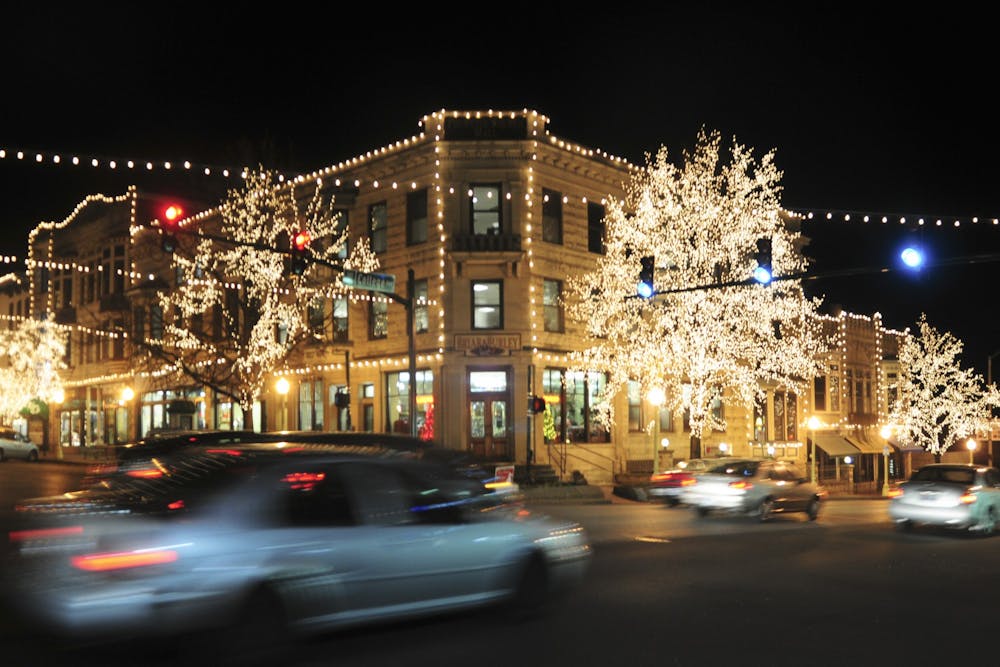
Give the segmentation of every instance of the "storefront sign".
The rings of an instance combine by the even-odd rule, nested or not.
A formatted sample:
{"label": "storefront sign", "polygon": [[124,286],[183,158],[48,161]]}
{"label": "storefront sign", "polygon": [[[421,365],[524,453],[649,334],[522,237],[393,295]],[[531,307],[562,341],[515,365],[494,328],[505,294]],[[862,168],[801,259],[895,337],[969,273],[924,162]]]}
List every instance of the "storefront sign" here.
{"label": "storefront sign", "polygon": [[454,346],[457,351],[463,351],[467,354],[480,356],[489,355],[502,355],[521,348],[520,334],[455,334]]}

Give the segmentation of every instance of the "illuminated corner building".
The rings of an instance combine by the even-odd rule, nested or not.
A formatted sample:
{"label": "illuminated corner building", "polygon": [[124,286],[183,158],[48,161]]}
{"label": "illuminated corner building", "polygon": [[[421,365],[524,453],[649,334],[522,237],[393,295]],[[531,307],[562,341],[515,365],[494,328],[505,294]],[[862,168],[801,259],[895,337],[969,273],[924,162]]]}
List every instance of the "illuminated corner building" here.
{"label": "illuminated corner building", "polygon": [[[389,292],[336,288],[334,268],[316,265],[305,274],[320,287],[305,316],[312,335],[269,380],[253,409],[253,428],[414,433],[504,463],[550,463],[565,480],[577,469],[592,483],[611,483],[623,473],[648,474],[651,462],[649,424],[657,415],[659,436],[670,440],[669,457],[772,454],[806,463],[807,417],[817,414],[831,429],[852,434],[855,424],[885,417],[888,399],[881,324],[843,339],[826,376],[807,397],[768,386],[766,404],[745,408],[720,402],[715,408],[727,421],[727,431],[705,433],[696,451],[685,416],[654,408],[634,386],[616,396],[616,424],[610,432],[593,421],[593,408],[606,379],[600,369],[572,373],[568,356],[584,343],[583,329],[565,317],[560,304],[569,277],[591,269],[603,251],[606,197],[623,197],[622,187],[636,167],[617,157],[558,138],[548,131],[549,119],[534,111],[441,111],[420,118],[417,134],[293,179],[296,196],[307,202],[318,183],[332,198],[353,245],[366,238],[379,260],[378,273],[396,278]],[[156,294],[181,280],[174,252],[165,252],[157,231],[142,227],[156,216],[151,203],[133,190],[117,199],[89,198],[60,224],[41,223],[29,237],[29,289],[0,290],[0,312],[53,313],[70,331],[66,401],[51,413],[53,431],[69,444],[75,432],[87,444],[131,439],[158,428],[240,429],[250,422],[230,400],[140,361],[143,342],[162,340],[167,314],[158,310]],[[865,382],[870,372],[872,399],[858,410],[847,399],[847,383]],[[190,206],[187,222],[210,232],[219,212]],[[410,311],[391,295],[408,298],[408,272],[413,271],[413,305]],[[529,417],[529,396],[544,397],[546,411]],[[407,314],[412,314],[414,372],[411,378]],[[824,473],[835,474],[837,459],[821,460]],[[287,395],[276,392],[278,377],[289,380]]]}
{"label": "illuminated corner building", "polygon": [[[353,188],[350,198],[337,199],[353,239],[367,238],[380,262],[379,272],[396,277],[395,293],[406,298],[408,270],[413,272],[415,377],[410,376],[406,308],[383,293],[355,290],[330,297],[310,325],[318,337],[291,362],[292,387],[288,394],[290,428],[331,430],[394,431],[429,435],[447,447],[469,450],[498,462],[525,463],[530,445],[536,462],[548,462],[541,417],[528,419],[528,395],[544,395],[552,409],[557,439],[593,443],[607,458],[606,470],[594,473],[611,480],[614,436],[592,423],[588,404],[604,382],[598,373],[589,377],[567,373],[567,355],[582,337],[564,317],[559,304],[567,274],[589,268],[603,248],[604,198],[618,194],[632,167],[620,159],[555,138],[547,132],[548,118],[531,110],[509,112],[434,112],[419,121],[419,134],[307,175],[297,187],[319,178],[325,187]],[[409,400],[411,381],[415,382],[415,406]],[[276,396],[268,396],[268,411],[279,403]]]}

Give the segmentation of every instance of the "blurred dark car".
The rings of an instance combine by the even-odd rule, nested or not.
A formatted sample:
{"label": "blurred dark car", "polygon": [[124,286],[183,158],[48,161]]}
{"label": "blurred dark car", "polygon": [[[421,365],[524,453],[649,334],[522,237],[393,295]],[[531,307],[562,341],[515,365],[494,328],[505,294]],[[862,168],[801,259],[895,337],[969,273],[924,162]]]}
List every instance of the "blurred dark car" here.
{"label": "blurred dark car", "polygon": [[1000,519],[1000,470],[993,467],[951,463],[936,463],[926,465],[913,472],[908,481],[899,484],[889,490],[889,515],[897,528],[906,531],[917,525],[966,531],[990,536],[996,531],[997,523]]}
{"label": "blurred dark car", "polygon": [[[305,447],[342,446],[365,451],[398,451],[451,467],[466,477],[483,482],[492,481],[495,476],[494,466],[463,451],[449,449],[411,435],[394,433],[353,432],[291,431],[267,432],[214,430],[216,431],[193,431],[178,435],[149,437],[136,442],[112,447],[108,459],[89,468],[85,481],[87,486],[111,475],[122,474],[137,476],[156,474],[156,460],[173,452],[195,448],[222,448],[228,445],[263,443],[286,443],[290,446]],[[508,484],[507,491],[517,491],[516,485]]]}
{"label": "blurred dark car", "polygon": [[754,516],[763,522],[770,520],[775,513],[803,512],[810,521],[817,520],[822,504],[829,495],[823,486],[812,482],[795,463],[763,458],[728,458],[698,475],[694,484],[684,488],[682,499],[684,503],[695,508],[700,517],[714,511],[748,514]]}
{"label": "blurred dark car", "polygon": [[587,535],[578,524],[534,515],[476,481],[457,475],[452,469],[398,452],[359,453],[346,447],[295,447],[283,442],[188,450],[161,458],[162,477],[115,476],[88,490],[22,501],[17,507],[19,524],[9,535],[10,550],[1,575],[15,615],[62,644],[117,642],[123,638],[190,637],[193,645],[234,655],[259,656],[281,648],[287,640],[335,629],[498,605],[521,613],[538,611],[551,596],[580,582],[592,555]]}

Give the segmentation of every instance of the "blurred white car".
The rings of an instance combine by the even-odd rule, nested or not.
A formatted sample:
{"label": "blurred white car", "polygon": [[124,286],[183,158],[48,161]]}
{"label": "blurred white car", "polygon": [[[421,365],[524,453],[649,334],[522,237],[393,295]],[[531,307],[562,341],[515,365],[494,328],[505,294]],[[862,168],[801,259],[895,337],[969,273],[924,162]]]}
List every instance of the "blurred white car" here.
{"label": "blurred white car", "polygon": [[828,494],[824,487],[811,482],[794,463],[763,458],[727,458],[697,476],[693,484],[684,488],[681,498],[683,503],[695,508],[701,517],[713,511],[740,513],[756,516],[760,521],[767,521],[776,513],[803,512],[810,521],[817,519],[822,505]]}
{"label": "blurred white car", "polygon": [[534,515],[448,468],[397,455],[327,454],[283,443],[283,449],[226,445],[220,450],[202,448],[175,460],[157,459],[148,476],[129,474],[107,479],[93,489],[23,502],[17,507],[22,518],[37,518],[9,534],[17,554],[3,571],[18,614],[68,640],[96,641],[207,632],[214,644],[253,655],[282,645],[285,639],[350,626],[498,605],[520,613],[538,610],[553,594],[565,591],[582,579],[592,555],[587,536],[580,525]]}
{"label": "blurred white car", "polygon": [[37,461],[39,458],[39,451],[37,446],[27,438],[11,429],[0,430],[0,461],[12,458],[23,459],[29,461]]}
{"label": "blurred white car", "polygon": [[989,535],[995,532],[1000,516],[1000,470],[990,467],[967,464],[936,463],[923,466],[914,472],[908,480],[890,489],[889,515],[898,529],[909,530],[916,524],[961,530]]}

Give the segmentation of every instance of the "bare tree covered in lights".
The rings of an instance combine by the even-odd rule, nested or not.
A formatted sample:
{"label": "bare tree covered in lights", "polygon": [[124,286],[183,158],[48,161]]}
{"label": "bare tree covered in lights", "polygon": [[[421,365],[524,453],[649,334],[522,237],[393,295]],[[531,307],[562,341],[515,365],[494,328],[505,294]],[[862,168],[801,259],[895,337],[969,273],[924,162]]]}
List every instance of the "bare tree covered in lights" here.
{"label": "bare tree covered in lights", "polygon": [[984,385],[982,378],[969,369],[962,369],[959,362],[964,344],[950,333],[940,332],[927,322],[926,315],[922,314],[918,322],[919,334],[907,336],[902,341],[899,352],[899,373],[897,383],[897,401],[889,418],[896,428],[896,437],[901,444],[919,446],[939,458],[941,454],[959,441],[988,431],[993,410],[1000,406],[1000,394],[995,385]]}
{"label": "bare tree covered in lights", "polygon": [[[252,428],[252,406],[261,394],[268,377],[284,364],[291,352],[312,335],[307,320],[311,307],[319,307],[332,296],[345,293],[340,274],[322,262],[366,272],[379,268],[365,238],[354,244],[349,254],[342,252],[348,245],[347,229],[320,181],[309,184],[316,189],[300,199],[293,184],[278,184],[274,175],[263,169],[248,175],[243,188],[231,190],[219,208],[218,218],[203,226],[201,236],[184,236],[193,239],[189,244],[182,243],[173,256],[177,285],[157,292],[156,303],[163,316],[162,337],[146,336],[143,347],[157,367],[169,369],[165,376],[176,382],[186,378],[191,384],[209,387],[242,407],[246,428]],[[312,237],[309,253],[313,259],[301,274],[289,270],[289,253],[294,236],[304,230]]]}
{"label": "bare tree covered in lights", "polygon": [[[587,348],[575,358],[581,369],[607,371],[606,397],[599,409],[605,419],[614,420],[611,397],[632,380],[639,381],[644,393],[655,387],[665,390],[669,410],[689,412],[692,443],[698,443],[705,429],[725,429],[725,420],[712,409],[726,391],[727,400],[751,406],[766,384],[799,390],[815,375],[827,346],[815,313],[820,301],[805,298],[798,279],[779,280],[769,285],[732,283],[747,281],[753,272],[758,238],[771,239],[774,273],[779,276],[802,273],[808,264],[801,251],[804,243],[794,221],[783,215],[779,198],[781,173],[774,164],[773,151],[755,161],[751,150],[734,142],[728,164],[722,161],[720,134],[702,130],[679,166],[672,163],[663,147],[626,184],[624,199],[610,201],[605,215],[605,250],[592,271],[570,281],[568,312],[586,326]],[[635,297],[642,257],[654,257],[654,298]]]}
{"label": "bare tree covered in lights", "polygon": [[56,326],[51,318],[43,320],[26,318],[18,322],[14,329],[0,332],[0,418],[9,423],[33,398],[45,402],[52,399],[63,389],[59,371],[65,369],[64,359],[67,333]]}

